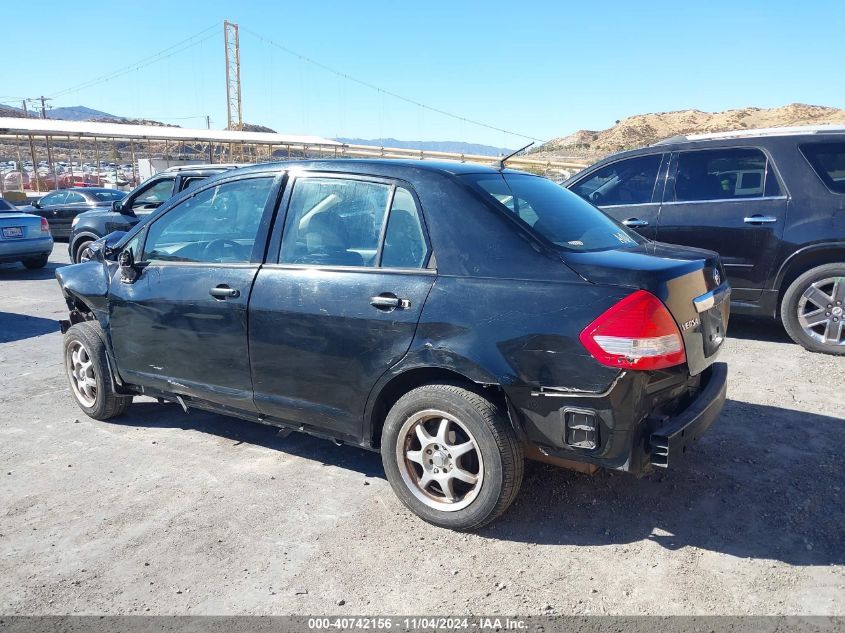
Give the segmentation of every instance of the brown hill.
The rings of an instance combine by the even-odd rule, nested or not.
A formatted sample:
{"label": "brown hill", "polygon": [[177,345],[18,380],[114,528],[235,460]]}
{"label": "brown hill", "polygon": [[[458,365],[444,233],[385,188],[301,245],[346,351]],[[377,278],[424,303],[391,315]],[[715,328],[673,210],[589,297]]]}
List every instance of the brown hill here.
{"label": "brown hill", "polygon": [[545,156],[577,156],[594,159],[618,151],[645,146],[676,135],[798,125],[829,124],[845,124],[845,110],[835,108],[795,103],[778,108],[766,109],[752,107],[713,113],[693,110],[637,115],[618,121],[613,127],[601,131],[581,130],[567,136],[556,138],[540,146],[533,154]]}

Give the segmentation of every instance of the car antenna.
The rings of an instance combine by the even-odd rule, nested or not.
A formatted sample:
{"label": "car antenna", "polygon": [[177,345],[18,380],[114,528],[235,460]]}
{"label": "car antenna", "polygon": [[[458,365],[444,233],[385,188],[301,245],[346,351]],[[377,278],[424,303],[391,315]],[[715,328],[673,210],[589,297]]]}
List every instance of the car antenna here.
{"label": "car antenna", "polygon": [[500,170],[504,169],[506,161],[530,147],[534,144],[533,140],[532,142],[517,150],[508,155],[501,158],[497,161],[497,169]]}

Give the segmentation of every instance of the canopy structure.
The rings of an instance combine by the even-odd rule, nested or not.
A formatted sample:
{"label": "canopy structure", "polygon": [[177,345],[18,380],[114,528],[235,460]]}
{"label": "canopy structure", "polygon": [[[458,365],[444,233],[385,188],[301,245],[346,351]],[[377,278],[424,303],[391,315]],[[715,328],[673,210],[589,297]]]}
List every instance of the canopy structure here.
{"label": "canopy structure", "polygon": [[102,139],[141,140],[212,143],[225,144],[233,143],[242,144],[309,146],[342,146],[340,142],[315,136],[227,130],[214,130],[148,125],[139,125],[118,123],[25,118],[0,117],[0,136],[64,137],[90,139],[98,138]]}

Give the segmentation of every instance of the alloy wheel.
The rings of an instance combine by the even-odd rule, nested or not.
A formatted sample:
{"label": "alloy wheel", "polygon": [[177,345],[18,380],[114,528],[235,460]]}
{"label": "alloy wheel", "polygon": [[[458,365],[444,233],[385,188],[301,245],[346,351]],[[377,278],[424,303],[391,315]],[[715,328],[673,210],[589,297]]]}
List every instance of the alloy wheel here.
{"label": "alloy wheel", "polygon": [[798,321],[805,334],[811,338],[823,344],[834,346],[845,345],[845,277],[833,277],[817,281],[808,286],[801,296],[798,302]]}
{"label": "alloy wheel", "polygon": [[402,478],[412,494],[429,507],[441,511],[456,511],[468,507],[479,494],[483,481],[483,460],[478,443],[466,426],[453,416],[443,411],[429,409],[417,413],[406,420],[401,429],[396,447],[396,458]]}
{"label": "alloy wheel", "polygon": [[95,405],[97,395],[96,376],[94,370],[94,364],[85,346],[79,341],[74,341],[68,346],[66,356],[67,370],[75,397],[83,406],[91,408]]}

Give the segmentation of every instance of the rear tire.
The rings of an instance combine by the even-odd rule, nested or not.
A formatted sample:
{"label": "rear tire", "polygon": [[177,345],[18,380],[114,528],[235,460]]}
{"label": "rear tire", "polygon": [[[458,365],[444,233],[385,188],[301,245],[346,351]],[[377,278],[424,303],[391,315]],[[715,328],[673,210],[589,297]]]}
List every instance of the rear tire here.
{"label": "rear tire", "polygon": [[45,267],[48,262],[49,258],[48,253],[43,255],[35,258],[31,258],[23,260],[23,265],[28,269],[39,269]]}
{"label": "rear tire", "polygon": [[811,351],[837,355],[845,355],[845,263],[832,263],[813,268],[800,276],[790,285],[784,294],[781,306],[781,319],[788,334],[797,343]]}
{"label": "rear tire", "polygon": [[494,520],[506,510],[516,497],[522,482],[524,463],[522,448],[505,412],[480,394],[457,385],[431,384],[416,388],[401,397],[388,413],[382,434],[381,453],[387,477],[395,493],[406,506],[427,522],[455,530],[476,530]]}
{"label": "rear tire", "polygon": [[96,322],[86,321],[72,326],[64,335],[64,346],[65,368],[70,385],[71,393],[79,406],[88,416],[98,420],[105,420],[122,415],[128,409],[133,397],[120,395],[115,392],[100,327]]}

